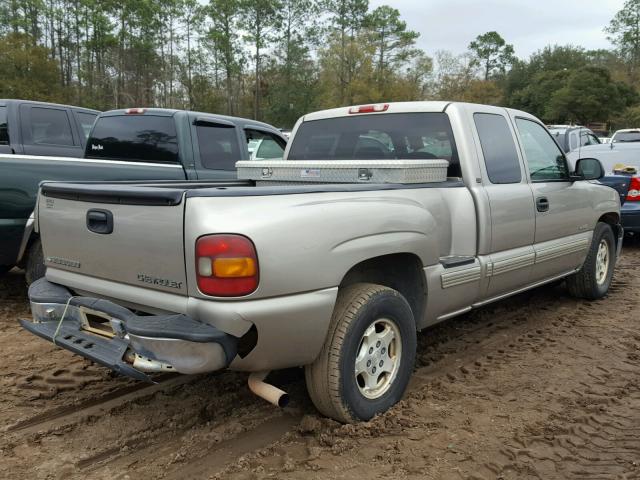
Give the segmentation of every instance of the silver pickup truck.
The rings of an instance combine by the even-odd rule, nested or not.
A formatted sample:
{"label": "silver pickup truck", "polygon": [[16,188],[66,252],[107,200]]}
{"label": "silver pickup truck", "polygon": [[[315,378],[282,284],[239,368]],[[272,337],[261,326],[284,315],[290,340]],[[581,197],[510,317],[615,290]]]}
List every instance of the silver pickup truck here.
{"label": "silver pickup truck", "polygon": [[46,183],[41,187],[36,218],[47,266],[46,278],[32,284],[29,293],[34,321],[22,321],[23,328],[60,346],[131,377],[149,380],[148,372],[169,371],[191,374],[228,368],[250,372],[249,388],[278,405],[287,402],[283,392],[263,381],[270,370],[304,366],[309,395],[320,412],[343,422],[367,420],[400,400],[410,378],[416,352],[416,332],[441,321],[545,283],[565,279],[570,294],[587,299],[603,298],[609,287],[622,239],[618,193],[594,181],[604,173],[598,160],[583,159],[570,172],[564,154],[539,120],[523,112],[481,105],[438,102],[412,102],[335,109],[304,115],[295,127],[283,160],[299,162],[360,160],[435,161],[446,166],[443,180],[420,183],[376,183],[367,175],[352,183],[304,183],[314,170],[300,169],[300,181],[291,183],[239,181],[204,184],[137,185]]}

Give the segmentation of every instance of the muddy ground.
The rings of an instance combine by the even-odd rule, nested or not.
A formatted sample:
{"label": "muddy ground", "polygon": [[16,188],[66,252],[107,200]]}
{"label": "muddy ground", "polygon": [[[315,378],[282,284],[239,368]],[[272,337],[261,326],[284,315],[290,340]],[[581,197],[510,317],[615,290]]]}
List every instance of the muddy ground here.
{"label": "muddy ground", "polygon": [[20,330],[15,319],[29,317],[22,274],[14,272],[0,282],[0,430],[0,479],[198,479],[202,478],[259,479],[265,478],[304,479],[416,478],[439,479],[640,479],[640,319],[640,245],[626,245],[608,298],[593,303],[571,299],[562,286],[544,287],[433,327],[419,334],[418,364],[405,399],[392,410],[370,422],[349,427],[318,417],[305,391],[302,373],[295,369],[272,376],[274,382],[290,392],[293,400],[288,408],[279,411],[248,392],[245,375],[230,373],[188,377],[163,376],[155,386],[118,377]]}

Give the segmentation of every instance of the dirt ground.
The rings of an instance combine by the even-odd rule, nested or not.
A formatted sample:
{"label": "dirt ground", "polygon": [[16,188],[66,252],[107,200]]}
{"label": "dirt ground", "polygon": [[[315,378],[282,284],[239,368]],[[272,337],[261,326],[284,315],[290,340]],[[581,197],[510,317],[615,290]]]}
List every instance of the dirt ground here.
{"label": "dirt ground", "polygon": [[545,287],[474,312],[429,329],[419,335],[418,363],[405,399],[392,410],[368,423],[346,426],[318,417],[306,393],[301,370],[278,372],[271,378],[292,395],[292,405],[281,411],[249,393],[245,375],[228,372],[205,376],[162,376],[154,386],[118,377],[20,330],[15,319],[29,317],[22,274],[14,272],[0,282],[0,430],[0,478],[15,479],[266,479],[358,479],[362,478],[489,479],[640,479],[640,324],[635,314],[640,310],[640,245],[627,245],[618,267],[609,297],[599,302],[581,302],[569,297],[562,286]]}

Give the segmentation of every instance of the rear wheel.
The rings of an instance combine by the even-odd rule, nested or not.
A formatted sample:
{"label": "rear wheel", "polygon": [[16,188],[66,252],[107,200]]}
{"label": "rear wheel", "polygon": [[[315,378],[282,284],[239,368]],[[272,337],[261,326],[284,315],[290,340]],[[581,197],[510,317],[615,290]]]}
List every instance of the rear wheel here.
{"label": "rear wheel", "polygon": [[616,246],[615,239],[612,228],[607,223],[598,223],[594,232],[592,243],[582,268],[579,272],[567,278],[567,286],[570,293],[575,297],[593,300],[604,297],[607,293],[612,280],[614,268],[616,261]]}
{"label": "rear wheel", "polygon": [[318,358],[305,369],[307,387],[313,403],[322,414],[345,423],[369,419],[391,407],[401,399],[409,380],[415,359],[416,345],[416,326],[411,309],[405,298],[398,292],[387,287],[371,284],[357,284],[346,287],[340,291],[325,344]]}
{"label": "rear wheel", "polygon": [[41,242],[39,238],[38,238],[32,242],[27,251],[27,258],[25,268],[25,278],[28,285],[43,277],[46,272],[46,268],[44,264],[44,259]]}

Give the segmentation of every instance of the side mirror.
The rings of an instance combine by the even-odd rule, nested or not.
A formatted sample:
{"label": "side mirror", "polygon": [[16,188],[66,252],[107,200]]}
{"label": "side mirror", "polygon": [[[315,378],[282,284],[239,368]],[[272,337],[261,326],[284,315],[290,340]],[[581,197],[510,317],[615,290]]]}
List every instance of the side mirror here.
{"label": "side mirror", "polygon": [[603,167],[601,163],[598,159],[592,158],[584,158],[577,161],[574,175],[575,179],[586,180],[596,180],[600,179],[605,176],[605,172]]}

